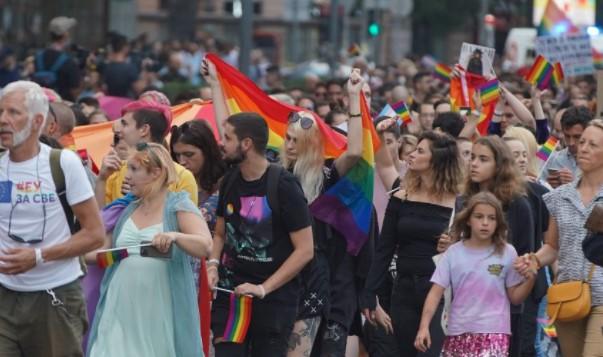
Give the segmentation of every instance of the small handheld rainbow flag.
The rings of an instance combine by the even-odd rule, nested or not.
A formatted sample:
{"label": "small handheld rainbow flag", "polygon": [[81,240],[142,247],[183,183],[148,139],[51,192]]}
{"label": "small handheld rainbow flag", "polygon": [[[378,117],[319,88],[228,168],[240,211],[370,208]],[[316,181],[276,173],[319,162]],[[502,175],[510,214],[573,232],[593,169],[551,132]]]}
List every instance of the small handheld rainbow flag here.
{"label": "small handheld rainbow flag", "polygon": [[348,49],[348,55],[351,57],[355,57],[361,55],[361,50],[360,46],[356,43],[353,43]]}
{"label": "small handheld rainbow flag", "polygon": [[593,47],[592,49],[593,63],[595,68],[598,69],[602,69],[603,67],[603,53],[602,53],[598,51]]}
{"label": "small handheld rainbow flag", "polygon": [[545,89],[549,86],[551,78],[553,74],[554,69],[552,65],[540,54],[536,59],[528,74],[527,74],[525,78],[529,83],[534,84],[541,90]]}
{"label": "small handheld rainbow flag", "polygon": [[117,262],[122,260],[128,257],[128,253],[127,248],[120,248],[112,250],[109,250],[98,252],[96,256],[97,264],[100,268],[104,269],[112,265]]}
{"label": "small handheld rainbow flag", "polygon": [[540,148],[536,154],[537,157],[544,162],[545,162],[549,159],[551,155],[558,143],[558,139],[554,136],[550,136],[547,140]]}
{"label": "small handheld rainbow flag", "polygon": [[553,65],[553,72],[552,77],[553,81],[556,86],[560,86],[562,83],[564,79],[564,73],[562,68],[561,63],[557,62]]}
{"label": "small handheld rainbow flag", "polygon": [[236,296],[235,294],[231,294],[230,299],[230,305],[229,314],[223,336],[224,342],[243,343],[245,339],[251,319],[252,303],[252,298],[246,295]]}
{"label": "small handheld rainbow flag", "polygon": [[500,96],[499,81],[494,79],[487,82],[480,87],[480,97],[483,105],[498,101]]}
{"label": "small handheld rainbow flag", "polygon": [[450,80],[451,71],[452,71],[450,67],[444,64],[438,63],[435,67],[434,76],[444,82],[449,82]]}
{"label": "small handheld rainbow flag", "polygon": [[407,107],[403,101],[401,101],[391,105],[391,106],[398,116],[402,121],[402,124],[405,125],[413,121],[410,115]]}

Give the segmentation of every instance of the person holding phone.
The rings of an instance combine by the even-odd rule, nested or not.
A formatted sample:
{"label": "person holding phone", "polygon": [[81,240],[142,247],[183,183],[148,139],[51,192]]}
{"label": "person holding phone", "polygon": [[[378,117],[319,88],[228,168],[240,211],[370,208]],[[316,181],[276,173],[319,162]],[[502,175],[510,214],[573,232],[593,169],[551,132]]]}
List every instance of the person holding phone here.
{"label": "person holding phone", "polygon": [[553,153],[543,168],[541,176],[541,180],[546,180],[554,189],[562,185],[571,183],[580,173],[576,158],[578,151],[578,143],[582,134],[589,123],[592,119],[592,114],[588,108],[583,107],[571,107],[565,111],[561,118],[561,123],[563,136],[566,147],[562,150]]}
{"label": "person holding phone", "polygon": [[[112,237],[105,242],[105,248],[138,246],[146,241],[151,241],[151,247],[138,247],[126,248],[129,256],[107,268],[101,285],[99,302],[89,338],[87,355],[92,357],[107,356],[202,356],[200,324],[192,273],[188,256],[202,258],[208,255],[212,247],[211,235],[200,212],[185,192],[170,193],[167,187],[176,180],[177,175],[169,153],[162,145],[151,143],[140,143],[128,162],[127,178],[131,186],[131,193],[138,198],[126,207],[114,228]],[[168,259],[156,259],[161,256]]]}

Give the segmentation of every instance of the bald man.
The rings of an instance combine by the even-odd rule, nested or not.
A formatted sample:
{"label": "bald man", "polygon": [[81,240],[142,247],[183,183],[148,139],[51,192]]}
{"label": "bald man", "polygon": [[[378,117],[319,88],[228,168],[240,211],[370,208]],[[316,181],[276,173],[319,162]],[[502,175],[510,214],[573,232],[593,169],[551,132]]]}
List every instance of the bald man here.
{"label": "bald man", "polygon": [[57,140],[64,148],[68,149],[75,150],[75,142],[72,133],[76,122],[75,115],[69,106],[60,102],[53,102],[49,104],[49,109],[45,126],[42,133]]}

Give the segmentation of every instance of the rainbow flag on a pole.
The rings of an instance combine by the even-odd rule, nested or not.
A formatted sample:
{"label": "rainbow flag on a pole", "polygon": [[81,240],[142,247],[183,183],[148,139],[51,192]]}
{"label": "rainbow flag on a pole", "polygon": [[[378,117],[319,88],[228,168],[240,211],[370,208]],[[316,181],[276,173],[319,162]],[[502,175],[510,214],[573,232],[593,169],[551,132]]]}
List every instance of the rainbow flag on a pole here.
{"label": "rainbow flag on a pole", "polygon": [[553,64],[553,72],[552,77],[553,81],[556,86],[560,86],[562,83],[565,77],[564,76],[564,72],[562,68],[561,63],[557,62]]}
{"label": "rainbow flag on a pole", "polygon": [[122,260],[128,257],[127,247],[123,248],[117,248],[101,251],[98,252],[96,256],[97,264],[100,268],[106,268],[112,265],[117,262]]}
{"label": "rainbow flag on a pole", "polygon": [[558,143],[558,139],[554,136],[550,136],[547,140],[540,148],[537,152],[536,155],[543,163],[546,162],[554,151]]}
{"label": "rainbow flag on a pole", "polygon": [[234,294],[230,294],[230,305],[229,314],[223,336],[224,342],[243,343],[245,340],[251,319],[252,305],[252,298],[245,295],[237,296]]}
{"label": "rainbow flag on a pole", "polygon": [[[255,112],[265,119],[269,128],[269,135],[268,148],[279,152],[283,144],[288,124],[288,116],[293,111],[300,111],[304,109],[273,100],[253,82],[239,71],[222,60],[216,54],[209,54],[205,57],[216,66],[220,83],[230,114],[242,112]],[[325,156],[333,158],[339,156],[343,151],[346,142],[344,137],[330,128],[317,115],[313,113],[316,122],[322,135],[325,148]]]}
{"label": "rainbow flag on a pole", "polygon": [[480,97],[483,105],[498,101],[500,96],[499,81],[494,79],[487,82],[480,87]]}
{"label": "rainbow flag on a pole", "polygon": [[545,89],[549,86],[554,70],[553,66],[540,54],[535,60],[533,65],[528,73],[525,78],[528,82],[537,86],[541,90]]}
{"label": "rainbow flag on a pole", "polygon": [[538,28],[538,36],[543,36],[547,35],[552,36],[557,36],[569,33],[576,33],[580,31],[557,5],[554,0],[549,0],[545,8],[541,22]]}
{"label": "rainbow flag on a pole", "polygon": [[361,106],[363,138],[363,147],[361,159],[355,166],[332,187],[316,199],[310,206],[310,210],[314,217],[330,225],[344,236],[347,242],[347,252],[357,256],[364,244],[369,238],[372,217],[374,177],[374,169],[375,165],[374,154],[380,146],[380,142],[374,128],[366,100],[361,93]]}
{"label": "rainbow flag on a pole", "polygon": [[434,76],[442,81],[446,82],[450,81],[451,69],[450,67],[444,64],[438,63],[435,67],[434,72]]}
{"label": "rainbow flag on a pole", "polygon": [[397,116],[402,120],[402,125],[406,125],[411,122],[412,122],[412,119],[409,112],[407,107],[403,101],[399,102],[391,105],[392,109],[396,112]]}

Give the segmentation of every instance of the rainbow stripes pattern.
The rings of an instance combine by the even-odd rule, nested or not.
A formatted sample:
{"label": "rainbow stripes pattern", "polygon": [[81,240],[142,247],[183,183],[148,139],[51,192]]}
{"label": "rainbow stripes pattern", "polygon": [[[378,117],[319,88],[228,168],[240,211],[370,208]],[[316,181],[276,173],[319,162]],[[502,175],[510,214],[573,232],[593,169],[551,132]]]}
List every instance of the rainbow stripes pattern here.
{"label": "rainbow stripes pattern", "polygon": [[538,28],[538,36],[544,36],[548,35],[553,36],[558,36],[567,33],[576,33],[580,31],[557,5],[554,0],[549,0],[545,8],[541,22]]}
{"label": "rainbow stripes pattern", "polygon": [[451,73],[451,69],[449,66],[440,63],[435,66],[434,72],[434,76],[444,82],[449,82],[450,80]]}
{"label": "rainbow stripes pattern", "polygon": [[252,298],[244,295],[238,296],[231,294],[230,297],[230,305],[229,314],[223,336],[224,342],[243,343],[246,337],[251,319],[252,305]]}
{"label": "rainbow stripes pattern", "polygon": [[540,148],[536,154],[537,157],[544,162],[548,160],[552,153],[555,149],[558,143],[558,139],[554,136],[550,136],[547,140]]}
{"label": "rainbow stripes pattern", "polygon": [[401,101],[390,106],[392,107],[392,108],[401,120],[403,125],[407,125],[408,123],[412,122],[412,118],[411,117],[407,107],[403,101]]}
{"label": "rainbow stripes pattern", "polygon": [[480,87],[480,98],[483,104],[489,104],[493,102],[497,102],[500,96],[499,81],[494,79],[487,82]]}
{"label": "rainbow stripes pattern", "polygon": [[[222,60],[216,54],[207,54],[206,59],[215,65],[224,97],[230,114],[234,114],[242,112],[255,112],[265,119],[269,128],[268,148],[279,152],[283,145],[288,123],[288,116],[293,111],[300,111],[300,108],[277,101],[271,98],[254,83],[239,71]],[[318,116],[313,113],[316,122],[322,135],[325,148],[325,157],[330,158],[337,157],[342,153],[346,143],[345,138],[328,127]]]}
{"label": "rainbow stripes pattern", "polygon": [[594,48],[592,48],[593,58],[593,63],[595,68],[599,69],[603,69],[603,53],[602,53],[598,51]]}
{"label": "rainbow stripes pattern", "polygon": [[97,264],[99,267],[104,269],[112,265],[117,262],[122,260],[128,257],[128,253],[127,248],[123,248],[123,249],[104,251],[98,252],[96,256]]}
{"label": "rainbow stripes pattern", "polygon": [[554,68],[541,54],[535,60],[533,65],[528,73],[525,78],[528,82],[537,86],[541,90],[546,89],[549,85],[554,72]]}
{"label": "rainbow stripes pattern", "polygon": [[562,83],[565,77],[564,72],[560,63],[556,62],[553,66],[553,70],[552,79],[555,85],[558,86],[562,85]]}
{"label": "rainbow stripes pattern", "polygon": [[346,239],[348,252],[356,257],[364,244],[369,238],[372,216],[372,208],[374,180],[374,171],[375,163],[374,154],[380,146],[380,141],[375,131],[365,97],[361,94],[361,106],[363,137],[363,147],[361,159],[350,171],[328,190],[312,202],[310,209],[313,216],[330,225]]}

